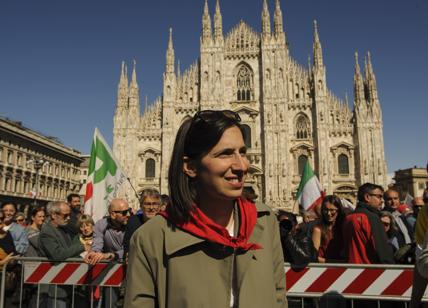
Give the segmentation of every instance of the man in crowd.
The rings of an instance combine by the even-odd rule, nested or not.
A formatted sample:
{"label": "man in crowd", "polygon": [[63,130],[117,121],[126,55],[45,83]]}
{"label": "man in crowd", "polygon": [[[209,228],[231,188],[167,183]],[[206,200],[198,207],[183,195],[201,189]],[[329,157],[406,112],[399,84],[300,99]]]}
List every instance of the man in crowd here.
{"label": "man in crowd", "polygon": [[388,240],[380,219],[380,210],[382,205],[383,189],[381,186],[370,183],[366,183],[359,187],[357,196],[358,203],[354,212],[346,217],[344,225],[344,233],[345,253],[348,263],[368,264],[377,263],[383,263],[390,264],[394,263],[392,248],[388,245]]}
{"label": "man in crowd", "polygon": [[73,236],[78,235],[79,231],[77,227],[77,221],[78,219],[81,215],[81,208],[80,197],[78,194],[72,193],[67,196],[67,202],[70,207],[71,211],[70,214],[70,218],[66,228],[69,233]]}
{"label": "man in crowd", "polygon": [[[122,199],[113,199],[108,208],[109,215],[96,222],[94,228],[94,236],[92,248],[92,252],[89,252],[85,258],[85,261],[91,264],[94,264],[102,260],[115,260],[122,261],[124,256],[123,241],[124,240],[125,228],[131,212],[127,201]],[[112,307],[118,300],[119,293],[117,289],[105,288],[103,292],[104,302],[104,307]]]}
{"label": "man in crowd", "polygon": [[[72,241],[72,238],[65,228],[69,220],[71,210],[69,205],[63,201],[49,202],[47,208],[47,212],[50,218],[42,227],[39,236],[40,250],[50,259],[56,261],[61,261],[68,258],[77,257],[86,250],[90,250],[90,246],[86,247],[79,241]],[[69,307],[71,294],[72,289],[68,286],[59,286],[49,285],[47,308],[53,307],[62,308]]]}
{"label": "man in crowd", "polygon": [[398,228],[398,234],[401,238],[400,243],[411,244],[413,240],[413,234],[412,229],[407,220],[404,214],[400,213],[399,208],[400,204],[399,193],[394,189],[391,188],[384,192],[384,197],[385,205],[384,210],[390,212],[394,218],[394,220]]}
{"label": "man in crowd", "polygon": [[141,213],[131,216],[126,227],[124,239],[124,246],[125,254],[126,256],[129,250],[129,245],[131,237],[135,231],[149,219],[152,218],[160,211],[162,199],[158,191],[153,189],[146,189],[142,191],[140,197],[140,201]]}

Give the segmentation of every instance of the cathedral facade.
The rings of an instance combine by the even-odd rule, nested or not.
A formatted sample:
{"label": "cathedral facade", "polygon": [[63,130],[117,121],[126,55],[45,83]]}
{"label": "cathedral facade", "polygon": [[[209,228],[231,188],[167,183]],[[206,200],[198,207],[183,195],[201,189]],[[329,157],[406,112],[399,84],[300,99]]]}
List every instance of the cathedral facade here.
{"label": "cathedral facade", "polygon": [[[253,187],[260,199],[272,207],[290,209],[294,207],[297,188],[299,184],[303,166],[309,161],[327,194],[335,193],[342,197],[354,200],[358,186],[368,181],[385,186],[387,173],[384,151],[382,114],[370,54],[365,57],[365,73],[361,73],[357,53],[354,76],[354,97],[353,110],[328,89],[322,48],[316,22],[314,22],[313,61],[305,68],[290,57],[286,34],[283,28],[283,18],[279,0],[275,1],[272,27],[268,3],[264,0],[261,14],[262,30],[259,34],[242,20],[228,34],[223,33],[220,5],[217,0],[212,22],[206,1],[202,17],[202,27],[199,58],[182,73],[176,68],[172,34],[170,30],[163,81],[163,94],[151,104],[145,103],[144,111],[141,115],[139,91],[136,79],[135,62],[129,83],[127,68],[123,63],[118,89],[117,105],[114,117],[113,150],[135,188],[139,191],[145,188],[154,188],[168,194],[168,168],[176,133],[181,123],[187,118],[204,109],[230,109],[240,114],[244,128],[250,166],[246,184]],[[130,186],[122,193],[130,200],[134,194]]]}

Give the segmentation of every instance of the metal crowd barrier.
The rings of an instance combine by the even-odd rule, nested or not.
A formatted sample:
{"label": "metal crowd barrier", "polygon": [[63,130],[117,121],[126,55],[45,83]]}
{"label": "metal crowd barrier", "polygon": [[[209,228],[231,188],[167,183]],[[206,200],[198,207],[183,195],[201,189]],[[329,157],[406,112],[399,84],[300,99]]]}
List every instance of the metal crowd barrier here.
{"label": "metal crowd barrier", "polygon": [[[353,307],[354,300],[369,300],[378,301],[378,303],[388,301],[403,302],[403,307],[407,307],[407,303],[410,299],[412,290],[413,274],[414,265],[392,265],[334,264],[328,264],[312,263],[303,269],[293,270],[289,264],[285,263],[287,294],[287,298],[296,298],[300,299],[303,307],[305,298],[326,299],[331,298],[340,302],[340,299],[350,301]],[[426,290],[422,299],[423,303],[428,301],[428,292]]]}
{"label": "metal crowd barrier", "polygon": [[19,264],[20,272],[20,281],[17,288],[12,292],[6,295],[5,288],[6,269],[7,264],[4,265],[1,275],[0,296],[0,308],[4,308],[9,297],[13,296],[16,303],[20,307],[45,307],[48,299],[52,300],[57,306],[57,302],[66,301],[73,307],[92,307],[102,300],[107,302],[107,307],[115,307],[116,302],[119,298],[120,288],[125,276],[125,269],[123,264],[114,262],[103,262],[93,265],[89,265],[83,262],[83,259],[78,258],[68,259],[62,262],[56,262],[50,261],[46,258],[37,258],[17,257],[12,259]]}
{"label": "metal crowd barrier", "polygon": [[[332,297],[338,299],[350,300],[353,307],[353,300],[398,301],[405,302],[409,301],[412,289],[413,265],[367,265],[345,264],[326,264],[312,263],[300,270],[293,270],[290,264],[284,263],[287,290],[286,294],[288,299],[299,299],[303,308],[306,299],[319,301],[326,297]],[[86,307],[80,304],[79,291],[84,290],[83,294],[89,302],[90,307],[94,307],[97,292],[100,293],[100,286],[104,291],[104,299],[112,306],[115,302],[125,276],[124,264],[112,262],[104,262],[93,265],[88,265],[81,259],[68,259],[63,262],[52,262],[45,258],[30,258],[19,257],[14,258],[20,265],[20,282],[16,291],[19,295],[19,308],[29,303],[31,307],[42,307],[48,291],[56,302],[58,293],[65,288],[71,296],[71,306]],[[3,268],[0,289],[0,308],[5,308],[5,284],[6,264]],[[423,296],[422,301],[428,302],[428,291]],[[31,297],[30,299],[23,294],[30,289]]]}

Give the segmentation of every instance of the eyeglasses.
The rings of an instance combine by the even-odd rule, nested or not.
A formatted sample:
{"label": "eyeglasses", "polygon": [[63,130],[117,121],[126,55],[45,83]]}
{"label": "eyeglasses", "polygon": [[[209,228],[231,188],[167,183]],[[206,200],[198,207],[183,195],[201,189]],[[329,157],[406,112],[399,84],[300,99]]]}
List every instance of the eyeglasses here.
{"label": "eyeglasses", "polygon": [[121,210],[111,211],[114,213],[119,213],[124,216],[125,216],[130,213],[131,213],[131,209],[126,209],[128,210],[124,210],[120,211]]}
{"label": "eyeglasses", "polygon": [[143,204],[142,202],[143,206],[149,206],[156,207],[160,207],[161,203],[160,205],[160,202],[143,202]]}
{"label": "eyeglasses", "polygon": [[377,199],[382,199],[383,195],[381,194],[375,194],[369,193],[370,196],[373,196],[379,198]]}
{"label": "eyeglasses", "polygon": [[323,212],[325,213],[329,213],[333,214],[337,213],[338,210],[336,209],[324,209]]}

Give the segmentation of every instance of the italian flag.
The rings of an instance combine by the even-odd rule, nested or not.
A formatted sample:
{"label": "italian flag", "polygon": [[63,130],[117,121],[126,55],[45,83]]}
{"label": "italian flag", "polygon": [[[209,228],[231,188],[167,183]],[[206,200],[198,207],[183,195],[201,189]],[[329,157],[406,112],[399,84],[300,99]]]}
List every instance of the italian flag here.
{"label": "italian flag", "polygon": [[119,187],[128,179],[120,167],[110,148],[97,128],[95,129],[91,150],[91,154],[87,179],[84,209],[85,214],[91,215],[95,222],[104,217],[107,213],[108,206],[111,200],[116,197]]}
{"label": "italian flag", "polygon": [[311,210],[313,207],[321,202],[324,194],[323,189],[318,179],[314,173],[308,161],[306,161],[300,183],[298,189],[297,196],[297,200],[300,205],[306,210]]}

